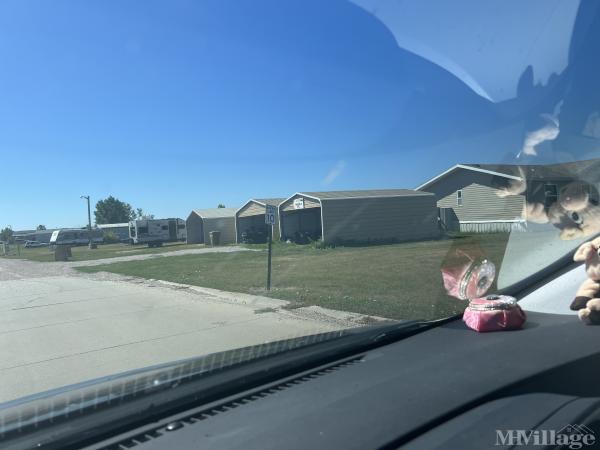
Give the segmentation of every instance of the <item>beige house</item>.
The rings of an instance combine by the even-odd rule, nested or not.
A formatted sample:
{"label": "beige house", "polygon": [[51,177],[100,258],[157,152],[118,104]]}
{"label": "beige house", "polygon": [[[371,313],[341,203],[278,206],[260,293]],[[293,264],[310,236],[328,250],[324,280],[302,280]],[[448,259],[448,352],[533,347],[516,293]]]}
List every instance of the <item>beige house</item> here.
{"label": "beige house", "polygon": [[436,200],[434,194],[404,189],[314,192],[299,192],[288,198],[279,205],[280,229],[282,239],[303,242],[320,239],[327,243],[342,242],[372,242],[420,240],[439,237],[439,229],[437,218]]}
{"label": "beige house", "polygon": [[[590,182],[595,180],[600,169],[600,160],[589,160],[558,164],[538,165],[480,164],[458,164],[445,171],[417,187],[416,189],[436,194],[440,220],[445,229],[456,231],[469,232],[519,231],[526,229],[526,222],[523,216],[524,201],[540,203],[548,206],[557,200],[561,188],[576,180]],[[523,194],[506,196],[499,195],[510,181],[521,181],[525,178],[526,190]],[[598,190],[592,189],[589,193],[592,200],[596,201]]]}
{"label": "beige house", "polygon": [[[265,220],[266,205],[270,205],[277,208],[280,203],[286,199],[283,198],[269,198],[265,199],[251,199],[236,211],[235,217],[236,233],[236,238],[238,243],[245,242],[255,242],[253,243],[263,242],[266,238],[268,230]],[[280,239],[279,224],[279,216],[277,213],[276,218],[276,222],[272,230],[274,240]]]}
{"label": "beige house", "polygon": [[236,208],[211,208],[209,209],[196,209],[191,212],[186,221],[187,237],[187,243],[210,243],[210,231],[220,231],[220,243],[225,244],[236,243],[235,224],[235,218]]}

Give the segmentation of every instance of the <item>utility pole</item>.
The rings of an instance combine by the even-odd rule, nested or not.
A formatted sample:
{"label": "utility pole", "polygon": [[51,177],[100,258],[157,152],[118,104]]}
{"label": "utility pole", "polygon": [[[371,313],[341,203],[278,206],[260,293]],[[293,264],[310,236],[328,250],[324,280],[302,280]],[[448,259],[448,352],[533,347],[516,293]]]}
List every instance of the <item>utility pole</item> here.
{"label": "utility pole", "polygon": [[90,197],[89,195],[87,196],[83,195],[79,197],[82,199],[86,199],[87,201],[88,222],[88,240],[89,238],[88,248],[91,249],[95,248],[92,241],[92,233],[91,220],[90,201]]}

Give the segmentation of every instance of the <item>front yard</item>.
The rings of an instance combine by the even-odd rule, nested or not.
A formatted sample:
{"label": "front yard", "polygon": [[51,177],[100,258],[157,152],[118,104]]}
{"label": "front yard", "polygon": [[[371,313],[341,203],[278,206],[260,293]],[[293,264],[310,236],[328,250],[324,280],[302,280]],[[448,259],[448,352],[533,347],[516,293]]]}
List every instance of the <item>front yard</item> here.
{"label": "front yard", "polygon": [[274,244],[273,261],[272,291],[265,290],[267,260],[265,246],[250,246],[259,251],[177,256],[77,268],[84,272],[106,271],[125,275],[164,280],[236,292],[264,295],[291,301],[290,307],[312,305],[396,319],[436,318],[462,312],[466,303],[447,296],[443,289],[440,266],[452,243],[478,244],[485,249],[487,257],[500,266],[507,235],[461,236],[452,239],[363,247],[344,247],[317,249],[310,245],[301,246],[281,243]]}

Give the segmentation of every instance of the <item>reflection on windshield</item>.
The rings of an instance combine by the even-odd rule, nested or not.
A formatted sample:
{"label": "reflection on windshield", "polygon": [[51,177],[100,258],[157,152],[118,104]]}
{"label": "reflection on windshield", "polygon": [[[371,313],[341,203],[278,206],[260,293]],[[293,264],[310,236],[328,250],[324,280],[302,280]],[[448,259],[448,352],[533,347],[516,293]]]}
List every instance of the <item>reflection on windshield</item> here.
{"label": "reflection on windshield", "polygon": [[469,299],[505,290],[537,274],[600,233],[600,3],[550,0],[502,3],[493,9],[481,2],[382,1],[262,0],[255,2],[135,2],[122,5],[65,1],[28,8],[20,2],[2,2],[0,56],[6,67],[0,73],[0,145],[3,185],[9,188],[0,198],[0,338],[2,387],[0,403],[71,384],[163,363],[278,342],[297,336],[332,336],[344,330],[394,321],[438,319],[462,313]]}

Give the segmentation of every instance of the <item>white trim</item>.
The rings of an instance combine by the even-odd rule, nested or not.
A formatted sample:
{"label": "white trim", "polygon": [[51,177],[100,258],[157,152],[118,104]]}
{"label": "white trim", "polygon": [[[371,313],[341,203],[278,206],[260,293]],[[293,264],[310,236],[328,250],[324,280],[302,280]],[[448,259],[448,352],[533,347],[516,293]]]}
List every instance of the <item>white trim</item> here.
{"label": "white trim", "polygon": [[250,203],[250,202],[255,201],[254,199],[250,199],[244,203],[237,209],[236,209],[235,213],[236,217],[237,215],[241,209],[242,209]]}
{"label": "white trim", "polygon": [[281,202],[278,206],[279,219],[279,223],[280,239],[283,239],[283,211],[280,205],[282,205],[298,195],[309,198],[318,201],[320,206],[319,206],[321,218],[321,228],[322,234],[321,238],[323,242],[325,242],[323,216],[323,205],[321,199],[305,194],[301,192],[297,192]]}
{"label": "white trim", "polygon": [[436,195],[434,193],[424,192],[415,192],[414,195],[401,194],[393,195],[379,195],[367,196],[345,197],[331,197],[319,199],[317,200],[321,201],[344,200],[364,199],[379,198],[377,199],[386,198],[396,198],[423,197]]}
{"label": "white trim", "polygon": [[298,195],[306,197],[317,201],[320,202],[320,200],[319,198],[308,195],[301,192],[296,192],[296,193],[282,201],[283,202],[279,203],[278,208],[282,207],[280,206],[287,202],[293,198]]}
{"label": "white trim", "polygon": [[323,214],[323,204],[321,200],[322,199],[319,199],[320,207],[321,225],[322,233],[321,237],[321,241],[324,243],[326,242],[325,239],[324,227]]}
{"label": "white trim", "polygon": [[415,190],[420,190],[428,186],[433,183],[439,179],[444,177],[450,173],[458,169],[463,169],[502,177],[515,180],[522,180],[522,178],[517,176],[510,175],[498,172],[482,169],[467,165],[461,164],[457,164],[452,167],[415,188]]}
{"label": "white trim", "polygon": [[[305,197],[321,202],[321,201],[344,200],[362,199],[381,198],[387,198],[410,197],[422,197],[436,195],[428,192],[416,192],[412,195],[405,194],[383,195],[360,196],[342,197],[326,197],[320,198],[302,192],[298,192],[281,202],[279,205],[280,206],[284,203],[290,200],[297,195]],[[415,189],[405,189],[408,191],[418,191]]]}
{"label": "white trim", "polygon": [[512,220],[492,220],[472,221],[459,221],[460,224],[482,223],[524,223],[527,221],[524,219],[514,219]]}

